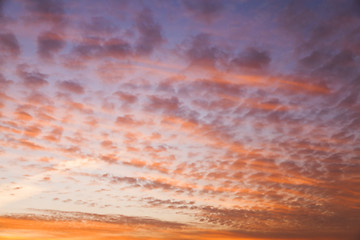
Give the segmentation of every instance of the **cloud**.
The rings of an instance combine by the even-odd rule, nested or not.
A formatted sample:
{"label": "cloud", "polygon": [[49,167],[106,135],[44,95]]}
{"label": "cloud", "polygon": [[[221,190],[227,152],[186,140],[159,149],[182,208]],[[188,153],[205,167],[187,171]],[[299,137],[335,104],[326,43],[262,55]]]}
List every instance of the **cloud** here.
{"label": "cloud", "polygon": [[32,142],[25,139],[19,139],[18,144],[23,147],[34,150],[43,150],[46,149],[42,146],[38,144]]}
{"label": "cloud", "polygon": [[231,63],[241,70],[261,70],[266,69],[269,65],[271,61],[270,54],[266,51],[259,50],[255,48],[247,48],[247,49],[231,60]]}
{"label": "cloud", "polygon": [[174,96],[170,98],[165,98],[154,96],[149,96],[149,102],[146,106],[145,108],[146,110],[155,111],[159,110],[169,114],[179,112],[181,104],[178,98]]}
{"label": "cloud", "polygon": [[125,92],[121,91],[118,91],[112,94],[116,96],[116,98],[117,96],[119,100],[125,104],[133,104],[137,102],[138,101],[138,97],[135,95]]}
{"label": "cloud", "polygon": [[104,43],[104,51],[103,55],[106,56],[110,56],[114,58],[123,58],[130,55],[132,52],[132,50],[130,44],[124,40],[119,38],[112,38],[110,39]]}
{"label": "cloud", "polygon": [[[180,228],[186,226],[185,224],[177,223],[178,222],[163,221],[156,219],[151,218],[130,216],[111,214],[108,215],[104,214],[97,214],[82,212],[72,212],[52,210],[38,210],[44,213],[44,215],[38,217],[43,217],[49,219],[48,217],[53,220],[82,220],[95,221],[107,223],[118,224],[141,225],[147,225],[159,227],[170,228]],[[31,215],[27,217],[31,217]],[[36,220],[36,214],[35,216]]]}
{"label": "cloud", "polygon": [[[138,239],[135,232],[140,228],[144,229],[143,233],[150,236],[150,229],[157,229],[159,233],[154,235],[153,231],[151,235],[154,240],[157,236],[161,236],[163,231],[175,231],[186,227],[186,225],[181,223],[160,220],[152,218],[110,214],[100,214],[80,212],[71,212],[51,210],[40,210],[41,214],[13,214],[9,216],[3,216],[0,221],[7,224],[1,225],[3,230],[13,229],[16,224],[20,230],[25,229],[33,234],[31,236],[45,236],[54,239],[64,239],[76,237],[80,237],[84,239],[92,239],[96,236],[96,239],[106,239],[109,235],[114,239]],[[21,230],[16,233],[22,236]],[[67,224],[70,223],[76,223],[76,226],[71,224]]]}
{"label": "cloud", "polygon": [[[330,240],[341,239],[352,239],[357,235],[353,233],[327,233],[324,235],[318,232],[300,234],[292,232],[284,232],[270,231],[261,233],[248,230],[243,231],[239,230],[228,230],[224,229],[220,230],[199,228],[193,228],[185,224],[175,222],[158,220],[153,218],[139,217],[111,214],[99,214],[80,212],[71,212],[51,210],[40,210],[41,214],[14,214],[1,217],[2,227],[6,235],[11,233],[6,230],[11,230],[22,236],[22,229],[32,233],[32,236],[45,236],[54,239],[66,239],[80,236],[85,239],[91,239],[95,237],[98,239],[105,239],[110,233],[113,239],[143,239],[144,236],[148,236],[155,240],[164,238],[172,240],[199,239],[256,239],[296,239],[303,240],[311,238],[316,240],[325,237]],[[214,213],[226,213],[227,216],[235,216],[240,213],[241,215],[252,212],[242,211],[243,212],[235,211],[232,213],[204,206],[203,209]],[[159,204],[166,204],[177,205],[176,202],[149,198],[144,200],[150,203]],[[142,236],[136,236],[136,232],[138,228],[147,229],[142,231]],[[182,204],[180,200],[178,204]],[[75,225],[68,223],[76,223]],[[60,229],[62,234],[59,234]]]}
{"label": "cloud", "polygon": [[58,84],[59,88],[67,92],[78,94],[83,94],[84,92],[84,87],[78,83],[73,81],[67,80],[69,81],[62,81],[58,82]]}
{"label": "cloud", "polygon": [[47,140],[48,141],[59,142],[61,139],[63,131],[63,128],[61,127],[54,127],[48,135],[43,138]]}
{"label": "cloud", "polygon": [[184,53],[186,58],[189,60],[191,66],[207,68],[214,69],[222,59],[225,54],[223,50],[216,46],[212,43],[210,35],[201,33],[190,38],[190,39],[186,44]]}
{"label": "cloud", "polygon": [[354,12],[356,14],[360,17],[360,4],[359,0],[353,0],[352,3],[352,8],[351,8]]}
{"label": "cloud", "polygon": [[24,120],[28,121],[33,119],[33,117],[28,113],[24,111],[20,111],[22,110],[18,111],[15,113],[17,116],[19,120]]}
{"label": "cloud", "polygon": [[29,19],[36,22],[41,22],[50,23],[56,26],[62,26],[65,22],[65,11],[64,6],[62,1],[52,0],[47,1],[37,0],[34,0],[30,1],[26,1],[25,4],[27,10],[30,14]]}
{"label": "cloud", "polygon": [[108,140],[105,140],[101,142],[101,146],[105,148],[113,148],[114,146],[112,141]]}
{"label": "cloud", "polygon": [[4,53],[6,58],[6,56],[13,57],[17,57],[20,55],[21,51],[20,46],[16,37],[13,33],[8,32],[6,33],[0,33],[0,48],[2,52],[3,55]]}
{"label": "cloud", "polygon": [[7,0],[1,0],[0,3],[0,19],[3,19],[4,15],[4,8],[6,1]]}
{"label": "cloud", "polygon": [[84,38],[81,42],[74,47],[71,53],[71,57],[80,58],[81,61],[83,61],[101,58],[108,58],[121,59],[132,56],[132,50],[131,46],[128,42],[123,39],[119,38],[111,38],[106,40],[98,38]]}
{"label": "cloud", "polygon": [[38,47],[38,53],[41,58],[46,59],[51,59],[55,56],[53,55],[59,53],[65,46],[65,42],[61,36],[53,32],[51,32],[47,31],[40,34],[37,39]]}
{"label": "cloud", "polygon": [[34,137],[38,136],[41,132],[41,128],[38,127],[40,126],[34,125],[33,126],[27,127],[24,132],[24,134],[28,137]]}
{"label": "cloud", "polygon": [[129,161],[124,161],[123,164],[132,166],[141,168],[145,166],[146,166],[146,162],[141,160],[136,159],[132,159]]}
{"label": "cloud", "polygon": [[340,76],[345,76],[349,74],[357,72],[356,66],[357,64],[355,60],[355,58],[356,54],[351,51],[347,50],[342,50],[342,51],[333,56],[332,57],[328,62],[321,67],[321,71],[324,71],[328,73],[328,74]]}
{"label": "cloud", "polygon": [[[360,121],[359,108],[359,16],[348,6],[356,6],[354,2],[279,1],[273,4],[265,4],[254,1],[224,3],[220,1],[181,1],[127,2],[126,9],[111,0],[107,6],[94,1],[88,3],[67,1],[58,5],[56,1],[10,2],[6,9],[9,20],[2,28],[0,38],[4,63],[0,67],[0,128],[3,133],[0,142],[2,180],[17,183],[39,173],[36,184],[49,190],[11,204],[9,212],[34,207],[40,202],[42,207],[54,206],[58,209],[78,210],[84,213],[50,211],[46,213],[9,217],[2,221],[12,228],[18,223],[24,224],[20,235],[34,227],[51,239],[67,239],[66,228],[73,237],[102,239],[109,238],[149,238],[155,232],[163,239],[328,239],[346,239],[359,225],[358,157],[360,153],[358,145]],[[164,229],[161,224],[172,226],[174,219],[187,224]],[[121,213],[121,215],[93,214],[108,212]],[[11,229],[6,231],[7,237],[15,237]],[[123,214],[133,213],[144,217],[130,217]],[[45,224],[50,231],[39,230]],[[28,21],[11,21],[11,17]],[[36,218],[39,224],[30,224]],[[76,230],[69,222],[81,228]]]}
{"label": "cloud", "polygon": [[160,46],[160,45],[164,40],[161,28],[159,24],[155,22],[152,11],[148,8],[144,8],[136,17],[135,26],[139,34],[138,38],[135,45],[136,52],[141,55],[148,55],[152,53],[156,47]]}
{"label": "cloud", "polygon": [[113,164],[111,163],[115,163],[118,162],[119,158],[114,154],[105,154],[107,155],[102,155],[101,154],[100,159],[104,161]]}
{"label": "cloud", "polygon": [[48,76],[45,74],[41,73],[37,71],[28,71],[28,65],[24,64],[20,64],[22,65],[18,65],[16,71],[19,76],[23,79],[23,82],[25,86],[31,88],[31,89],[35,89],[44,87],[49,84],[47,80],[46,79]]}
{"label": "cloud", "polygon": [[110,34],[117,31],[118,30],[118,26],[112,22],[112,21],[105,17],[101,16],[94,16],[96,17],[92,17],[89,23],[84,24],[84,29],[85,27],[86,32],[89,32],[89,34]]}
{"label": "cloud", "polygon": [[195,205],[194,207],[195,201],[176,200],[174,199],[172,200],[168,199],[164,200],[156,198],[151,197],[148,197],[141,199],[141,201],[145,201],[148,207],[166,207],[172,209],[180,209],[197,208]]}
{"label": "cloud", "polygon": [[329,59],[330,55],[329,53],[321,51],[316,49],[317,50],[312,51],[308,56],[306,56],[299,60],[299,64],[304,67],[309,68],[307,69],[317,68],[321,66]]}
{"label": "cloud", "polygon": [[143,122],[134,120],[132,115],[126,114],[127,115],[117,117],[116,122],[117,125],[122,126],[129,127],[134,126],[132,127],[142,125],[142,123]]}
{"label": "cloud", "polygon": [[97,177],[100,179],[107,179],[113,184],[119,184],[124,183],[133,188],[142,188],[150,190],[154,190],[158,189],[163,191],[166,192],[175,192],[180,193],[193,194],[195,191],[194,186],[192,186],[188,184],[181,183],[170,179],[162,179],[158,178],[156,179],[149,179],[142,177],[131,177],[125,176],[123,177],[113,176],[109,174],[104,174],[100,176]]}
{"label": "cloud", "polygon": [[294,1],[288,1],[283,10],[278,16],[279,25],[283,27],[288,31],[296,35],[299,34],[303,34],[307,27],[308,26],[312,26],[311,23],[313,22],[317,22],[316,16],[317,16],[315,12],[309,6],[311,3],[311,1],[301,1],[301,2],[292,0]]}
{"label": "cloud", "polygon": [[11,80],[7,80],[4,76],[4,75],[0,73],[0,85],[1,89],[5,89],[9,87],[13,82]]}
{"label": "cloud", "polygon": [[74,55],[85,59],[95,57],[100,54],[102,50],[101,43],[100,39],[96,38],[85,38],[78,44],[73,48],[73,54],[76,54]]}
{"label": "cloud", "polygon": [[204,22],[208,23],[212,23],[221,13],[224,9],[224,6],[222,2],[218,0],[199,0],[195,1],[187,0],[183,0],[181,1],[186,10],[191,14],[197,19]]}

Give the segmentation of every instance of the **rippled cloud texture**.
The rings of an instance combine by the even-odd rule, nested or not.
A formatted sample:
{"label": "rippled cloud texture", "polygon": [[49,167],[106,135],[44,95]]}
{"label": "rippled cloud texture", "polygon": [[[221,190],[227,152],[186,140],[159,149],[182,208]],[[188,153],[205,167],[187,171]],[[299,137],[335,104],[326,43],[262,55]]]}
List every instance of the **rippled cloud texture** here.
{"label": "rippled cloud texture", "polygon": [[261,0],[184,0],[114,1],[1,0],[0,8],[0,239],[168,239],[172,240],[209,239],[334,239],[357,240],[360,236],[360,0],[334,0],[269,1]]}

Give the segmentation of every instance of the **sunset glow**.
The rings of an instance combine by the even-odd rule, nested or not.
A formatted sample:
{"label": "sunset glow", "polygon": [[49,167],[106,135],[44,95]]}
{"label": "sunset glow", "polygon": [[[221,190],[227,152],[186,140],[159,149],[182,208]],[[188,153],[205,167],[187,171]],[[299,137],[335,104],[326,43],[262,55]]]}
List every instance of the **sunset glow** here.
{"label": "sunset glow", "polygon": [[302,240],[359,240],[360,234],[360,0],[111,0],[100,1],[90,0],[0,0],[0,239],[40,239],[65,240],[69,239],[174,240],[274,240],[279,239]]}

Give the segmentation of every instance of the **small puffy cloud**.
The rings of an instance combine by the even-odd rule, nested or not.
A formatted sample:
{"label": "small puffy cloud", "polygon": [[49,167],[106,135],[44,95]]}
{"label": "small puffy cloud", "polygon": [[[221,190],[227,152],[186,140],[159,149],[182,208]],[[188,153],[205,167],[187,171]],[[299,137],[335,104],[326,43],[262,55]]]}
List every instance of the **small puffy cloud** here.
{"label": "small puffy cloud", "polygon": [[164,39],[162,35],[161,26],[155,21],[151,9],[143,9],[138,15],[136,19],[135,24],[137,30],[139,34],[139,36],[135,45],[136,52],[141,55],[147,55],[152,53],[156,47],[160,46]]}
{"label": "small puffy cloud", "polygon": [[53,32],[48,31],[40,34],[37,39],[38,47],[38,53],[41,58],[46,59],[52,59],[54,55],[55,54],[59,53],[65,46],[65,42],[63,39],[60,35]]}
{"label": "small puffy cloud", "polygon": [[127,115],[117,117],[116,122],[117,125],[122,126],[129,126],[127,127],[133,126],[137,126],[142,125],[142,122],[140,121],[134,120],[133,116],[128,114],[125,114]]}
{"label": "small puffy cloud", "polygon": [[149,96],[149,102],[146,106],[145,109],[151,111],[158,111],[156,110],[162,111],[169,114],[176,112],[180,110],[180,106],[181,104],[178,98],[174,96],[170,98],[165,98],[154,96]]}
{"label": "small puffy cloud", "polygon": [[224,5],[222,1],[220,0],[198,0],[194,1],[190,0],[183,0],[181,1],[186,10],[196,18],[201,21],[203,21],[209,23],[213,22],[221,13],[224,9]]}
{"label": "small puffy cloud", "polygon": [[102,55],[111,57],[116,58],[122,58],[128,56],[132,53],[132,49],[129,43],[122,39],[118,38],[112,38],[103,43],[103,53]]}
{"label": "small puffy cloud", "polygon": [[30,1],[25,1],[26,9],[28,11],[29,15],[29,19],[33,21],[49,23],[59,26],[65,23],[65,11],[63,1],[53,0],[49,0],[45,1],[41,0],[34,0]]}
{"label": "small puffy cloud", "polygon": [[29,71],[27,65],[22,64],[17,66],[17,73],[23,80],[24,85],[27,87],[34,89],[40,88],[45,86],[49,84],[47,80],[46,79],[48,76],[45,74],[41,73],[37,71]]}
{"label": "small puffy cloud", "polygon": [[106,40],[101,38],[84,38],[81,42],[74,46],[70,56],[77,58],[81,60],[101,59],[107,57],[109,58],[120,59],[132,56],[132,51],[133,51],[131,46],[128,42],[121,38],[111,38]]}
{"label": "small puffy cloud", "polygon": [[225,52],[218,47],[212,43],[210,35],[202,33],[200,33],[190,38],[186,44],[184,53],[186,58],[189,60],[191,66],[208,68],[212,69],[216,67],[219,61],[221,61],[225,54]]}
{"label": "small puffy cloud", "polygon": [[44,137],[47,141],[58,142],[60,141],[63,133],[63,128],[59,126],[60,127],[54,127],[49,134]]}
{"label": "small puffy cloud", "polygon": [[63,90],[67,92],[78,94],[83,94],[84,92],[84,87],[78,83],[74,81],[61,81],[57,83],[60,89]]}
{"label": "small puffy cloud", "polygon": [[19,43],[16,37],[13,33],[8,32],[6,33],[0,33],[0,47],[2,54],[5,54],[5,56],[15,57],[19,56],[21,52]]}
{"label": "small puffy cloud", "polygon": [[119,100],[125,104],[132,104],[138,101],[138,97],[135,95],[125,92],[122,91],[118,91],[113,94],[114,95],[115,95]]}
{"label": "small puffy cloud", "polygon": [[118,28],[116,24],[115,24],[107,18],[103,16],[96,16],[91,18],[90,22],[87,23],[83,25],[84,30],[90,34],[109,34],[117,30]]}
{"label": "small puffy cloud", "polygon": [[4,76],[4,75],[0,73],[0,85],[1,89],[5,89],[9,87],[13,82],[11,80],[7,80]]}
{"label": "small puffy cloud", "polygon": [[255,48],[247,48],[246,50],[240,53],[234,58],[230,62],[235,66],[240,69],[251,70],[262,70],[266,68],[267,68],[271,61],[271,57],[267,51],[259,50]]}

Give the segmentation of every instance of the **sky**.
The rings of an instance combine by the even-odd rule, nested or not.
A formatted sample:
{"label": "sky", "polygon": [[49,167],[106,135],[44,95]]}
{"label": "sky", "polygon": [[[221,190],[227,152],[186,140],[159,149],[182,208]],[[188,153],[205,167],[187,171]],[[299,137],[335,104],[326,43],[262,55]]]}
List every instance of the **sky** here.
{"label": "sky", "polygon": [[304,240],[360,240],[360,0],[354,0],[129,0],[80,0],[76,1],[42,0],[0,0],[0,239],[27,240],[31,239],[74,240],[116,239],[123,240]]}

